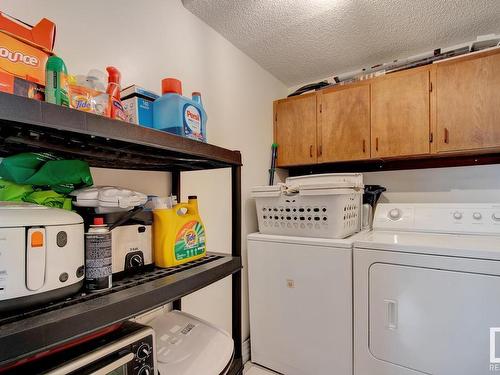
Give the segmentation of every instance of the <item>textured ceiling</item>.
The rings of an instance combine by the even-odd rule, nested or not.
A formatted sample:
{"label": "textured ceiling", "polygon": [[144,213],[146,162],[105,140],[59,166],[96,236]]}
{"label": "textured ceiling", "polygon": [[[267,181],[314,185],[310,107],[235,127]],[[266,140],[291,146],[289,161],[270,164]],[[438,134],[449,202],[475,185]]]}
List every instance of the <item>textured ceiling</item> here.
{"label": "textured ceiling", "polygon": [[408,57],[416,54],[473,40],[480,34],[500,33],[500,0],[182,0],[186,8],[199,17],[288,86],[294,85],[346,72],[399,58]]}

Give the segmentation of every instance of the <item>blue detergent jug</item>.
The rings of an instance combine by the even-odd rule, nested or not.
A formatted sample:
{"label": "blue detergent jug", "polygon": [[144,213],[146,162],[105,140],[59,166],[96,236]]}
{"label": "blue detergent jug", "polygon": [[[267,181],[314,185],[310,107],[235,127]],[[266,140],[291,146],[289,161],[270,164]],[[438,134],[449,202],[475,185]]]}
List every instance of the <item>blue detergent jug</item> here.
{"label": "blue detergent jug", "polygon": [[206,142],[206,126],[207,116],[201,101],[201,94],[197,92],[193,92],[192,99],[182,96],[182,85],[179,80],[172,78],[167,78],[162,81],[162,96],[153,102],[153,128],[200,141]]}

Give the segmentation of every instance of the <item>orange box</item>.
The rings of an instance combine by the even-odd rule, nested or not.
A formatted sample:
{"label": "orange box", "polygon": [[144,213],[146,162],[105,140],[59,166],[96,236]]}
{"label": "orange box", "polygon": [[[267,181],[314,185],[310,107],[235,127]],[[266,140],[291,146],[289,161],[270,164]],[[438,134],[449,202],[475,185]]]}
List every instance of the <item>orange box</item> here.
{"label": "orange box", "polygon": [[39,100],[44,101],[44,87],[41,85],[34,82],[23,79],[4,72],[0,71],[0,92],[4,92],[21,96]]}
{"label": "orange box", "polygon": [[33,26],[24,23],[14,18],[8,16],[0,12],[0,72],[8,73],[16,77],[36,83],[41,85],[45,85],[45,65],[49,56],[51,57],[55,39],[55,24],[44,18],[37,25]]}

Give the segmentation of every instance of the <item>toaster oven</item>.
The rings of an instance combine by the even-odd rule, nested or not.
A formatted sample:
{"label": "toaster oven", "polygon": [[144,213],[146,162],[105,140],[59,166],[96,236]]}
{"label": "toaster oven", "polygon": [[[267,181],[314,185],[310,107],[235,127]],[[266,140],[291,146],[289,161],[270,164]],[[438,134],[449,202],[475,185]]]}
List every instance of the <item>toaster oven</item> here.
{"label": "toaster oven", "polygon": [[45,356],[31,360],[18,366],[14,365],[8,371],[4,372],[0,369],[1,375],[20,374],[67,375],[153,375],[157,372],[155,337],[153,329],[135,322],[127,321],[112,331],[89,340],[77,339],[80,343],[69,342],[61,347],[57,347],[48,352]]}

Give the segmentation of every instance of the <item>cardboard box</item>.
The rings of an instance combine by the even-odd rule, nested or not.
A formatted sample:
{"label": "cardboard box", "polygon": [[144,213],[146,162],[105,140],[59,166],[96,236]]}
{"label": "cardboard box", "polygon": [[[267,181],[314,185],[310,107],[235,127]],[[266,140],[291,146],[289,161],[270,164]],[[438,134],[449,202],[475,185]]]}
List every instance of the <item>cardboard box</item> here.
{"label": "cardboard box", "polygon": [[6,73],[0,71],[0,92],[4,92],[21,96],[39,100],[44,101],[45,97],[44,92],[44,86],[18,77],[14,77],[13,75]]}
{"label": "cardboard box", "polygon": [[0,12],[0,72],[6,73],[21,79],[29,81],[45,86],[45,67],[48,57],[52,55],[55,38],[55,24],[47,19],[42,19],[36,26],[30,26],[18,20],[8,16]]}
{"label": "cardboard box", "polygon": [[123,89],[120,94],[122,100],[128,99],[132,97],[140,97],[147,100],[152,101],[153,101],[159,98],[159,95],[149,90],[147,90],[139,86],[135,85],[131,85]]}
{"label": "cardboard box", "polygon": [[127,115],[128,121],[132,123],[147,127],[153,127],[153,102],[140,97],[135,96],[128,99],[122,100],[122,104]]}

